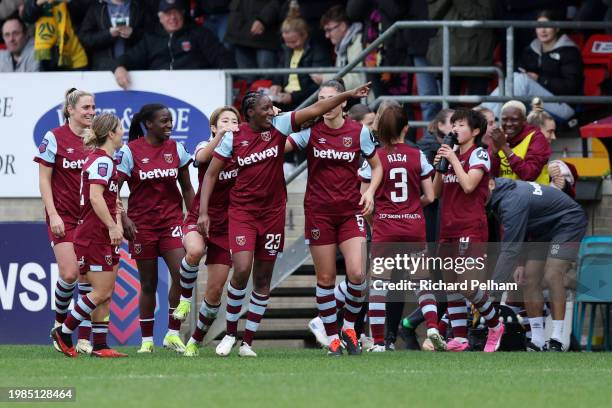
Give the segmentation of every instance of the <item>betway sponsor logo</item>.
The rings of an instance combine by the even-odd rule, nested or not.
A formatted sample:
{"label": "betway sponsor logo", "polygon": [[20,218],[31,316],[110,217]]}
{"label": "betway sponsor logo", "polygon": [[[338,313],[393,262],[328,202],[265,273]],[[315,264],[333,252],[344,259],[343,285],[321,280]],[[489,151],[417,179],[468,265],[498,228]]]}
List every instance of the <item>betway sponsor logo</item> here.
{"label": "betway sponsor logo", "polygon": [[456,174],[447,174],[443,176],[443,182],[446,183],[456,183],[458,182],[458,178]]}
{"label": "betway sponsor logo", "polygon": [[239,166],[244,166],[253,164],[269,158],[278,157],[278,145],[273,147],[269,148],[262,151],[253,153],[245,157],[238,156],[237,159]]}
{"label": "betway sponsor logo", "polygon": [[353,161],[355,157],[355,152],[345,152],[337,151],[333,149],[320,150],[315,147],[313,150],[314,156],[317,158],[325,158],[338,160]]}
{"label": "betway sponsor logo", "polygon": [[85,159],[79,160],[75,160],[71,161],[66,159],[67,158],[63,158],[62,161],[62,167],[65,169],[82,169],[83,165],[84,165]]}
{"label": "betway sponsor logo", "polygon": [[109,191],[115,193],[119,192],[118,191],[118,184],[116,182],[112,181],[111,180],[109,187]]}
{"label": "betway sponsor logo", "polygon": [[237,177],[238,173],[238,170],[236,169],[228,171],[221,171],[219,175],[219,180],[230,180]]}
{"label": "betway sponsor logo", "polygon": [[167,178],[169,177],[173,178],[177,178],[178,174],[178,169],[174,168],[168,169],[161,169],[157,168],[150,171],[146,171],[139,170],[139,174],[140,180],[154,179],[161,178]]}

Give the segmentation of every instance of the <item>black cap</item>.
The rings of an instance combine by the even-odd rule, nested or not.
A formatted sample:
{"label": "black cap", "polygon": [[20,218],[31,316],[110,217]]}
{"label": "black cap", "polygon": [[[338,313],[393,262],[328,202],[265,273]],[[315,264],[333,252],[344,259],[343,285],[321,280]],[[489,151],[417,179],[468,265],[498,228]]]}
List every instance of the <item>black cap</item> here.
{"label": "black cap", "polygon": [[165,12],[169,10],[174,8],[175,9],[183,10],[185,9],[184,2],[181,0],[161,0],[159,4],[159,11],[161,12]]}

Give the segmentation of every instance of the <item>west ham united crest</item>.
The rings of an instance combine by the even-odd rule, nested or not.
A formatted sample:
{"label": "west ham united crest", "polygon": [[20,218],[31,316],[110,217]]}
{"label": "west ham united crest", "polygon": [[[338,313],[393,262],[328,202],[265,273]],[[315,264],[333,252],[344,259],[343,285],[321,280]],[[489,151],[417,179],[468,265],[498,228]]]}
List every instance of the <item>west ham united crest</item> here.
{"label": "west ham united crest", "polygon": [[318,240],[320,237],[320,230],[317,228],[315,228],[311,230],[311,235],[313,239],[314,240]]}
{"label": "west ham united crest", "polygon": [[351,147],[352,145],[352,137],[348,136],[344,136],[343,139],[343,145],[346,147]]}
{"label": "west ham united crest", "polygon": [[173,155],[169,153],[166,153],[163,155],[166,162],[169,163],[169,164],[173,162]]}
{"label": "west ham united crest", "polygon": [[236,242],[238,246],[244,246],[246,243],[246,237],[244,236],[236,236]]}
{"label": "west ham united crest", "polygon": [[140,254],[142,252],[142,248],[141,244],[134,244],[134,251],[136,254]]}
{"label": "west ham united crest", "polygon": [[266,132],[262,132],[261,135],[262,140],[269,142],[271,139],[271,132],[269,131],[264,131]]}
{"label": "west ham united crest", "polygon": [[105,255],[105,259],[106,263],[110,266],[112,265],[112,256],[110,255]]}

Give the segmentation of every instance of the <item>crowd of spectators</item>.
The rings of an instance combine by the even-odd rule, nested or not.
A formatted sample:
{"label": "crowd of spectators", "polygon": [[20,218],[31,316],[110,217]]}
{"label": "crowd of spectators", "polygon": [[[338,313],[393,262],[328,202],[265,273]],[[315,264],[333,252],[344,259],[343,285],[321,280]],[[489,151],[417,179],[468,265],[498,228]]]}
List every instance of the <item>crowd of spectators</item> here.
{"label": "crowd of spectators", "polygon": [[[612,19],[611,2],[605,0],[375,0],[100,0],[0,0],[0,18],[4,51],[0,51],[0,72],[14,72],[72,70],[112,70],[120,87],[130,87],[129,71],[153,69],[260,68],[263,76],[266,68],[345,66],[397,20],[473,20],[510,19],[517,20]],[[567,34],[554,29],[517,29],[515,45],[517,74],[514,82],[518,94],[526,93],[537,96],[580,94],[583,82],[580,50]],[[370,67],[383,66],[434,66],[442,63],[442,29],[412,29],[399,32],[370,53],[360,64]],[[488,29],[450,28],[450,60],[452,65],[473,66],[490,66],[494,64],[495,49],[503,45],[503,32]],[[372,83],[375,95],[440,94],[440,78],[434,74],[367,74]],[[273,83],[269,90],[275,102],[289,109],[294,108],[332,74],[266,76]],[[484,95],[491,91],[491,76],[452,76],[450,93]],[[547,109],[557,119],[567,120],[575,113],[569,105],[547,104]],[[442,108],[438,103],[421,103],[422,118],[430,122]],[[343,77],[348,89],[366,80],[366,74],[353,73]],[[261,79],[261,75],[244,77],[249,81]],[[488,106],[499,116],[500,106]],[[554,12],[539,13],[544,8]]]}

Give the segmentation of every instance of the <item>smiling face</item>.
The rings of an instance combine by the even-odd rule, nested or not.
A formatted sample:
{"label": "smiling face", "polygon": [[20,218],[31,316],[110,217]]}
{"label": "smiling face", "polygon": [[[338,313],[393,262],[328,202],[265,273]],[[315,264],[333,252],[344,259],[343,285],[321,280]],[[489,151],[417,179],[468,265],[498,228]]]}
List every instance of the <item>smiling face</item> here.
{"label": "smiling face", "polygon": [[172,117],[168,109],[160,109],[154,113],[153,118],[145,122],[148,134],[159,140],[166,140],[170,138],[172,131],[172,126],[173,124]]}
{"label": "smiling face", "polygon": [[215,135],[224,133],[234,126],[237,126],[239,123],[239,119],[234,112],[230,110],[226,110],[221,113],[218,118],[216,124],[211,125],[211,130]]}
{"label": "smiling face", "polygon": [[522,132],[526,122],[526,118],[522,111],[517,108],[513,107],[509,107],[502,111],[501,116],[501,122],[502,130],[506,136],[506,140],[510,140]]}
{"label": "smiling face", "polygon": [[184,20],[183,11],[174,8],[164,12],[159,12],[159,20],[164,29],[168,33],[173,33],[178,31],[182,29],[184,25]]}
{"label": "smiling face", "polygon": [[71,123],[78,126],[82,128],[90,128],[92,124],[93,120],[95,116],[95,105],[94,98],[89,95],[84,95],[79,98],[76,103],[74,107],[70,105],[67,106],[67,110],[69,117]]}
{"label": "smiling face", "polygon": [[248,109],[249,124],[251,124],[255,129],[259,129],[266,130],[272,128],[272,120],[274,116],[273,104],[270,98],[266,96],[260,96],[256,101],[252,108]]}
{"label": "smiling face", "polygon": [[[331,98],[339,94],[339,92],[336,88],[332,87],[324,86],[319,91],[318,100],[323,100]],[[323,118],[327,121],[333,120],[342,115],[342,110],[346,105],[346,101],[342,104],[337,106],[323,115]]]}

